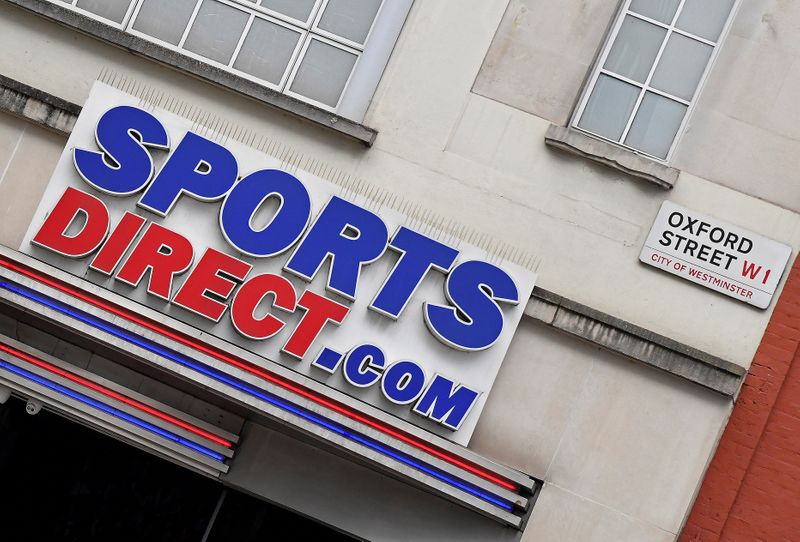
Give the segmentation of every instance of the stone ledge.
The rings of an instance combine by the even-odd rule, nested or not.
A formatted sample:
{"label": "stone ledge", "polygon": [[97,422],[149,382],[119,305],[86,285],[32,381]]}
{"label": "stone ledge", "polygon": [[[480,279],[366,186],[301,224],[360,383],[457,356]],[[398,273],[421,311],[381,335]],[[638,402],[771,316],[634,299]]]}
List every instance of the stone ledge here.
{"label": "stone ledge", "polygon": [[603,348],[691,381],[730,398],[734,399],[747,372],[743,367],[688,346],[625,321],[580,304],[543,289],[536,287],[526,308],[525,314],[557,329],[578,337]]}
{"label": "stone ledge", "polygon": [[134,54],[145,57],[192,76],[223,87],[282,111],[296,116],[322,127],[337,132],[371,146],[377,135],[377,131],[358,123],[265,87],[255,82],[128,33],[69,9],[46,0],[3,0],[7,3],[21,8],[72,29],[128,51]]}
{"label": "stone ledge", "polygon": [[545,143],[549,146],[568,152],[652,183],[664,189],[671,189],[677,181],[680,171],[651,159],[614,145],[605,141],[592,137],[577,130],[552,124],[548,128],[545,137]]}
{"label": "stone ledge", "polygon": [[4,76],[0,75],[0,109],[9,113],[26,119],[63,135],[68,135],[72,130],[80,112],[81,107]]}

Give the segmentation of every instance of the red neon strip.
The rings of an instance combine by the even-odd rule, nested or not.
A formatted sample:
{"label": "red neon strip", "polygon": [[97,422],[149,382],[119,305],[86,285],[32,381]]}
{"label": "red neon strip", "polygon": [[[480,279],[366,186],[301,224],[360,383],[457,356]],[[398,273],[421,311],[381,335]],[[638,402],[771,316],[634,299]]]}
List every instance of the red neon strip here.
{"label": "red neon strip", "polygon": [[0,342],[0,350],[74,382],[154,416],[209,440],[230,448],[232,443],[202,429],[122,395],[109,389],[34,357]]}
{"label": "red neon strip", "polygon": [[231,356],[221,351],[186,337],[134,314],[129,311],[85,293],[15,264],[0,255],[0,265],[59,290],[88,303],[204,353],[250,373],[339,413],[349,418],[364,424],[451,464],[474,474],[497,485],[512,491],[518,491],[517,486],[493,473],[445,452],[405,433],[360,414],[338,403],[325,398],[254,366],[247,362]]}

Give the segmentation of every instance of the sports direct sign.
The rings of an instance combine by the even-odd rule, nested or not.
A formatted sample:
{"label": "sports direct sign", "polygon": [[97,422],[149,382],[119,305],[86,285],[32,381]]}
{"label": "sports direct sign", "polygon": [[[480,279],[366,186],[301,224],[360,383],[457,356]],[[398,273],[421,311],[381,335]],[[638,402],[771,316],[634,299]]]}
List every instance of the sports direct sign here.
{"label": "sports direct sign", "polygon": [[791,254],[790,247],[738,227],[690,210],[668,201],[664,201],[640,255],[640,261],[727,295],[736,299],[763,309],[768,307]]}
{"label": "sports direct sign", "polygon": [[484,251],[408,218],[399,212],[305,171],[281,169],[281,161],[237,141],[223,140],[168,111],[142,105],[137,98],[97,82],[84,107],[26,236],[23,251],[259,355],[265,367],[276,362],[456,442],[467,444],[534,285],[535,274],[511,262],[499,262]]}

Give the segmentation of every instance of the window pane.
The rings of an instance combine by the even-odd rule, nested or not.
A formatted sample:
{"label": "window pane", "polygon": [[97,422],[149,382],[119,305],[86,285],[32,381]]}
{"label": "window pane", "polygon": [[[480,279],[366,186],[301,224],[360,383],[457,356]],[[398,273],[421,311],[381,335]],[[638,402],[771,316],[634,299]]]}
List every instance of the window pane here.
{"label": "window pane", "polygon": [[204,0],[193,23],[184,45],[186,49],[213,60],[225,64],[229,62],[238,43],[250,15],[243,11],[213,0]]}
{"label": "window pane", "polygon": [[234,64],[235,68],[275,84],[279,84],[293,53],[301,34],[266,20],[256,18],[251,27]]}
{"label": "window pane", "polygon": [[121,23],[131,3],[131,0],[78,0],[77,7],[81,8],[100,16],[115,22]]}
{"label": "window pane", "polygon": [[368,34],[376,14],[381,4],[381,0],[330,0],[327,5],[317,26],[322,29],[359,44],[363,44]]}
{"label": "window pane", "polygon": [[666,30],[653,24],[630,16],[626,16],[607,58],[605,63],[604,68],[639,82],[645,82],[666,34]]}
{"label": "window pane", "polygon": [[626,139],[625,144],[657,157],[666,158],[670,148],[686,112],[687,106],[651,92],[647,92],[638,110]]}
{"label": "window pane", "polygon": [[354,54],[332,46],[318,40],[312,40],[300,65],[291,87],[292,91],[335,108],[336,106],[357,58]]}
{"label": "window pane", "polygon": [[641,90],[637,87],[601,73],[583,112],[578,126],[586,130],[613,140],[619,141]]}
{"label": "window pane", "polygon": [[632,0],[629,10],[634,12],[667,24],[671,24],[680,0]]}
{"label": "window pane", "polygon": [[144,0],[133,26],[134,29],[166,42],[177,45],[181,38],[198,0],[171,0],[167,2],[160,0]]}
{"label": "window pane", "polygon": [[686,0],[676,25],[680,29],[712,41],[717,41],[733,6],[735,0]]}
{"label": "window pane", "polygon": [[317,0],[262,0],[260,5],[303,22],[307,22]]}
{"label": "window pane", "polygon": [[679,34],[673,33],[671,36],[657,67],[651,83],[653,87],[686,100],[691,100],[712,53],[713,48],[706,44]]}

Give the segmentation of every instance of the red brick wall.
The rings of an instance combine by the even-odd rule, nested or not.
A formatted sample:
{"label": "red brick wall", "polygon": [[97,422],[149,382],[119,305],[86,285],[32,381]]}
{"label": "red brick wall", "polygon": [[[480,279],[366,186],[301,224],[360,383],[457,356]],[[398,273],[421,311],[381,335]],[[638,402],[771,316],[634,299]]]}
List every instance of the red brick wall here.
{"label": "red brick wall", "polygon": [[710,465],[680,539],[684,542],[740,541],[745,542],[800,541],[800,348],[800,258],[796,259],[761,342],[714,457]]}

